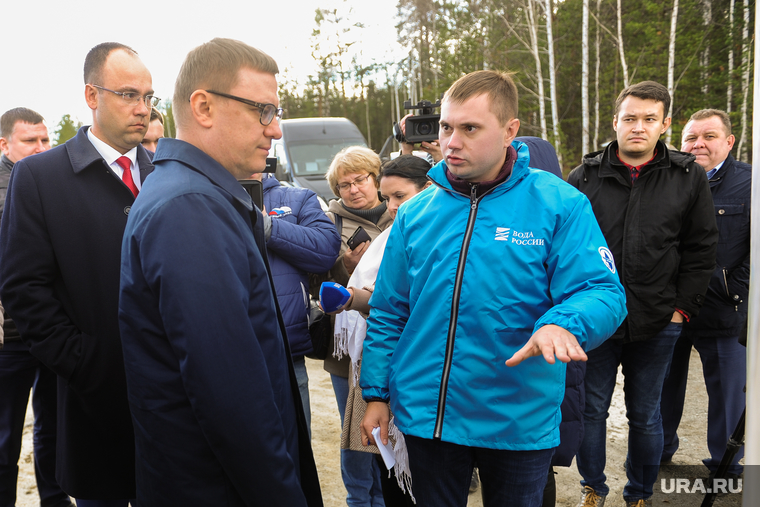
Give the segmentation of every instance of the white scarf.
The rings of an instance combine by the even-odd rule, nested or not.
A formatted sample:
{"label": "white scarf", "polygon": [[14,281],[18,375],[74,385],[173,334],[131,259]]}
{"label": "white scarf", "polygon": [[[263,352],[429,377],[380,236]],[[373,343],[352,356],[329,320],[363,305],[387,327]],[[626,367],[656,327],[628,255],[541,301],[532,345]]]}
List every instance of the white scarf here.
{"label": "white scarf", "polygon": [[[356,310],[349,310],[336,315],[334,333],[335,344],[333,356],[340,360],[347,353],[351,359],[354,373],[353,385],[358,384],[358,362],[361,357],[367,329],[366,321]],[[373,240],[348,281],[348,287],[362,288],[374,285],[390,231],[390,226]]]}
{"label": "white scarf", "polygon": [[[358,385],[358,363],[362,356],[363,344],[367,330],[366,320],[355,309],[336,314],[334,335],[335,343],[333,356],[339,359],[347,353],[351,359],[353,376],[353,386]],[[348,287],[362,288],[373,286],[380,266],[391,227],[389,227],[373,240],[348,281]],[[395,440],[394,453],[396,460],[394,468],[398,484],[402,491],[408,491],[414,503],[416,502],[411,489],[412,484],[404,436],[396,426],[393,417],[389,424],[389,434]]]}

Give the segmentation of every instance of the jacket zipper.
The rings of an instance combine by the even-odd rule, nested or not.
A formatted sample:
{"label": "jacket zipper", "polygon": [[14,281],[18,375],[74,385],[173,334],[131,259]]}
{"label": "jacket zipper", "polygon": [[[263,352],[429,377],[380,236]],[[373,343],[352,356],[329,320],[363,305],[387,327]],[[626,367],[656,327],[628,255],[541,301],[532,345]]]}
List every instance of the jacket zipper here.
{"label": "jacket zipper", "polygon": [[440,387],[436,420],[434,431],[434,439],[441,439],[446,399],[447,388],[453,359],[453,352],[458,316],[458,309],[463,279],[463,274],[470,242],[474,227],[478,209],[478,202],[476,194],[477,185],[472,185],[470,196],[470,210],[465,234],[456,271],[450,315],[450,322],[448,332],[444,363]]}
{"label": "jacket zipper", "polygon": [[[727,272],[726,268],[722,268],[723,279],[724,281],[724,285],[726,292],[727,296],[729,299],[733,299],[731,295],[728,287],[727,278]],[[735,311],[738,312],[738,305],[735,306]]]}

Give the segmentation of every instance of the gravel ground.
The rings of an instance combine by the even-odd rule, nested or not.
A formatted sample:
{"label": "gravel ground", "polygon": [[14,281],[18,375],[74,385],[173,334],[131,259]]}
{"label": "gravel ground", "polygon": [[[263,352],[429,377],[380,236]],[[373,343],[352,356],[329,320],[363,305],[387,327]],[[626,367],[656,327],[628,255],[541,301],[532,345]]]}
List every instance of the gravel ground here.
{"label": "gravel ground", "polygon": [[[323,371],[321,362],[307,360],[310,382],[312,417],[313,447],[319,471],[325,507],[340,507],[345,505],[345,490],[340,477],[339,450],[340,427],[337,409],[328,373]],[[707,469],[701,465],[701,459],[707,456],[705,437],[706,433],[707,401],[698,355],[695,351],[692,355],[684,418],[679,431],[681,447],[673,460],[673,465],[662,467],[659,479],[682,477],[683,470],[676,465],[691,465],[691,477],[707,477]],[[626,480],[623,465],[626,452],[627,426],[623,402],[622,375],[619,375],[608,422],[608,458],[606,472],[611,491],[606,503],[607,507],[623,506],[622,490]],[[39,505],[34,476],[32,446],[32,412],[30,407],[27,414],[20,464],[17,507],[35,507]],[[557,507],[574,507],[578,501],[580,489],[578,470],[574,467],[557,469]],[[658,506],[683,507],[699,506],[704,498],[701,494],[666,495],[656,492],[653,503]],[[731,494],[717,498],[716,507],[741,506],[741,494]],[[470,495],[468,507],[483,507],[479,492]]]}

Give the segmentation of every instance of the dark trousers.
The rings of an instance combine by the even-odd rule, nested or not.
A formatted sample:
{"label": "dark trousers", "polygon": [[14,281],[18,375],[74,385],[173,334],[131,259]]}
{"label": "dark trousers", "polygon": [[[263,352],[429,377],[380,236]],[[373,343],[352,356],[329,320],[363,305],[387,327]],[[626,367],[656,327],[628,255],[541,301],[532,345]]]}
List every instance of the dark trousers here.
{"label": "dark trousers", "polygon": [[[663,386],[662,399],[662,411],[664,440],[663,459],[668,460],[677,451],[679,444],[677,431],[683,413],[685,393],[687,384],[690,356],[693,346],[700,355],[708,398],[707,446],[711,456],[702,461],[712,471],[716,470],[726,449],[726,445],[738,422],[745,407],[745,394],[743,390],[746,383],[746,348],[738,343],[738,337],[721,338],[693,337],[685,329],[676,345],[668,376]],[[737,463],[745,455],[743,446],[736,455],[729,469],[730,473],[741,474],[743,467]]]}
{"label": "dark trousers", "polygon": [[513,507],[541,507],[543,499],[543,494],[554,449],[526,451],[511,451],[462,446],[438,440],[426,439],[406,435],[406,440],[412,479],[412,488],[418,507],[466,507],[473,468],[477,464],[480,476],[484,507],[508,506]]}
{"label": "dark trousers", "polygon": [[69,497],[62,491],[55,478],[56,444],[56,422],[57,396],[56,375],[32,356],[23,342],[17,341],[9,341],[0,352],[0,507],[14,507],[16,499],[16,489],[18,477],[18,463],[21,450],[23,429],[30,390],[33,389],[32,402],[35,417],[33,442],[34,448],[35,475],[42,507],[70,506]]}

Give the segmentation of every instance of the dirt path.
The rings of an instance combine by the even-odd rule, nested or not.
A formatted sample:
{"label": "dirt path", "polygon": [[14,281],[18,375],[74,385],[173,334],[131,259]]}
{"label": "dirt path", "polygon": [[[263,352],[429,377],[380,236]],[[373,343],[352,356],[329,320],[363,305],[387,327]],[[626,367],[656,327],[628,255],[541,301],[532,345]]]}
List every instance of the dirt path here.
{"label": "dirt path", "polygon": [[[325,507],[345,507],[345,492],[340,475],[339,452],[339,418],[329,376],[322,368],[321,362],[307,360],[310,382],[312,417],[313,447],[319,471]],[[675,465],[700,465],[707,452],[705,439],[707,405],[703,379],[698,355],[694,351],[691,361],[685,412],[679,433],[682,447],[672,460]],[[622,466],[625,458],[627,429],[623,401],[622,376],[619,376],[608,423],[608,463],[605,471],[612,491],[605,505],[612,507],[623,505],[622,490],[626,480]],[[34,476],[32,448],[32,413],[29,407],[24,432],[18,488],[18,507],[35,507],[39,505]],[[580,489],[578,471],[574,467],[557,469],[557,507],[574,507],[577,503]],[[683,507],[700,506],[702,495],[694,494],[665,497],[655,496],[655,505],[666,505],[670,507]],[[731,495],[717,500],[715,506],[740,506],[740,495]],[[469,507],[482,507],[480,493],[470,494]],[[664,468],[659,477],[668,477],[668,469]]]}

